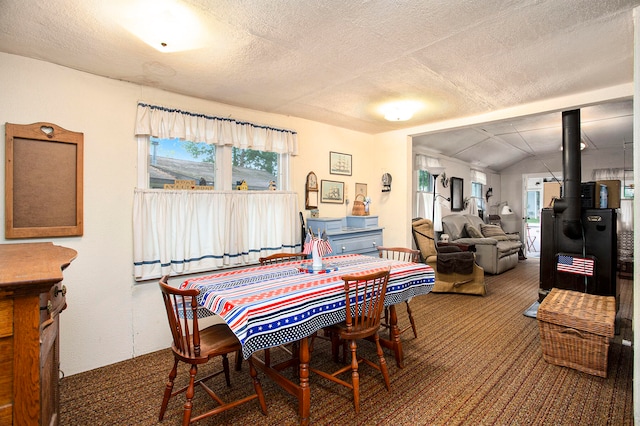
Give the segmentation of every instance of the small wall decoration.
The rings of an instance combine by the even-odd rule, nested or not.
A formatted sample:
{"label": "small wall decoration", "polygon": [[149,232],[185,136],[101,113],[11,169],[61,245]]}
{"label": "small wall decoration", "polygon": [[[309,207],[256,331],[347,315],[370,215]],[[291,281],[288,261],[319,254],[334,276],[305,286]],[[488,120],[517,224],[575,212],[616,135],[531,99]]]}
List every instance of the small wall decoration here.
{"label": "small wall decoration", "polygon": [[307,176],[305,188],[305,209],[310,210],[317,209],[318,205],[318,185],[317,178],[314,172],[309,172]]}
{"label": "small wall decoration", "polygon": [[321,202],[325,203],[329,203],[344,204],[344,182],[331,181],[327,180],[321,180]]}
{"label": "small wall decoration", "polygon": [[384,173],[382,177],[382,186],[383,184],[382,192],[390,192],[391,190],[391,186],[392,178],[390,174],[388,173]]}
{"label": "small wall decoration", "polygon": [[451,211],[461,211],[464,209],[463,196],[463,178],[452,177],[450,178],[451,190]]}
{"label": "small wall decoration", "polygon": [[352,155],[348,154],[334,152],[330,152],[330,174],[339,175],[343,175],[352,176]]}
{"label": "small wall decoration", "polygon": [[367,184],[363,183],[356,183],[355,186],[355,196],[362,195],[365,197],[367,197]]}

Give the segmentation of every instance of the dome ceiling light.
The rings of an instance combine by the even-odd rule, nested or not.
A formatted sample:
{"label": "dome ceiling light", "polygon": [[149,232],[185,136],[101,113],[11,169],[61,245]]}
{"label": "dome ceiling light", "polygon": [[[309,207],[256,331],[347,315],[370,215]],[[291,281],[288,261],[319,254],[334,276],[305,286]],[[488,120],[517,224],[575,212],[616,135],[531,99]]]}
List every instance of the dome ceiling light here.
{"label": "dome ceiling light", "polygon": [[122,12],[121,25],[136,36],[155,49],[162,52],[175,52],[198,49],[206,44],[209,38],[206,30],[201,23],[198,17],[191,9],[175,0],[141,0],[134,3],[128,4]]}
{"label": "dome ceiling light", "polygon": [[415,112],[416,112],[422,108],[421,102],[413,101],[401,101],[399,102],[395,102],[383,105],[380,109],[380,111],[384,116],[385,119],[389,121],[406,121],[412,118]]}

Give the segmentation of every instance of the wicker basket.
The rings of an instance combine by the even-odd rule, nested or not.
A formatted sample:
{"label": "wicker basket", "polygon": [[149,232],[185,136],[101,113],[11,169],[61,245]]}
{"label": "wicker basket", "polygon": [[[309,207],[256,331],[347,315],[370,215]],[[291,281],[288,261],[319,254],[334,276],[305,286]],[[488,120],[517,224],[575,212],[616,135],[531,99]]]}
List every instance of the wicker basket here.
{"label": "wicker basket", "polygon": [[[355,216],[364,216],[366,215],[364,202],[365,197],[361,194],[359,194],[355,197],[352,211],[352,215]],[[358,197],[362,197],[362,199],[358,201]]]}
{"label": "wicker basket", "polygon": [[611,296],[598,296],[554,288],[546,297],[540,305],[537,316],[539,326],[543,356],[546,361],[552,364],[568,367],[590,374],[602,377],[607,377],[607,368],[609,341],[615,335],[615,315],[616,305],[615,298]]}

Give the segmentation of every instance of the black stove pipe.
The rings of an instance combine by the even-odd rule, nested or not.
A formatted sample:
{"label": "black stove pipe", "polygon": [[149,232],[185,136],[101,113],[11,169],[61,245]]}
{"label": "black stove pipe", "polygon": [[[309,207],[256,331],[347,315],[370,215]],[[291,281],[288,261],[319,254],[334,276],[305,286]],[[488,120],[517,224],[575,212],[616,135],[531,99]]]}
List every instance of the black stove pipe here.
{"label": "black stove pipe", "polygon": [[581,209],[581,162],[580,141],[581,137],[580,124],[580,109],[562,112],[563,140],[563,172],[564,178],[563,193],[563,197],[555,201],[553,209],[555,214],[562,213],[562,231],[565,236],[574,240],[582,238]]}

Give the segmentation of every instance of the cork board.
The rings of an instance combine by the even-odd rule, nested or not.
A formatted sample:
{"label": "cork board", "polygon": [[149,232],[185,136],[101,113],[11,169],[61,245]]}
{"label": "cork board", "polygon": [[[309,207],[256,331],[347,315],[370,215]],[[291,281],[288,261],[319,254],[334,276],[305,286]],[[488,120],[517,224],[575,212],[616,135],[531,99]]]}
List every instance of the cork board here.
{"label": "cork board", "polygon": [[83,234],[83,133],[69,131],[51,123],[36,123],[29,125],[5,124],[6,143],[5,186],[5,238],[26,238],[78,236]]}

